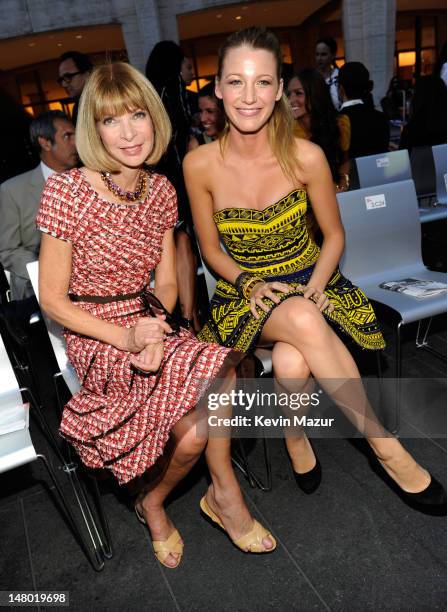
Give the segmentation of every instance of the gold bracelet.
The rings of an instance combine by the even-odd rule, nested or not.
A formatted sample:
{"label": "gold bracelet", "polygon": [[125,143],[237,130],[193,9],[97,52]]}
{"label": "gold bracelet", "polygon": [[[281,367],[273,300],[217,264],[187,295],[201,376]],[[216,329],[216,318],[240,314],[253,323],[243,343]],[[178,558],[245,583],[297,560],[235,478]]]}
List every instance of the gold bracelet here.
{"label": "gold bracelet", "polygon": [[255,276],[251,276],[244,281],[246,282],[243,282],[241,287],[243,295],[245,299],[250,300],[251,298],[251,293],[253,289],[256,285],[260,283],[264,283],[264,279],[260,277]]}

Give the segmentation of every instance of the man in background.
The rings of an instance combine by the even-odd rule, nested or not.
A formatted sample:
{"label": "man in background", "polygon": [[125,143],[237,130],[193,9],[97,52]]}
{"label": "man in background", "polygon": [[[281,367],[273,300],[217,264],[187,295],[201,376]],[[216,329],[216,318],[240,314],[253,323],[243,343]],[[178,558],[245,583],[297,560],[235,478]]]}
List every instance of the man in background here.
{"label": "man in background", "polygon": [[86,55],[80,52],[74,51],[68,51],[59,58],[60,63],[58,71],[59,73],[58,83],[63,86],[68,96],[74,99],[75,103],[73,108],[72,117],[73,124],[76,125],[79,104],[79,100],[86,82],[93,68],[90,58]]}
{"label": "man in background", "polygon": [[49,111],[43,113],[32,121],[30,127],[31,143],[39,155],[41,161],[37,167],[4,182],[0,187],[0,260],[4,268],[11,273],[11,298],[17,300],[24,299],[33,295],[31,284],[26,269],[26,264],[38,258],[40,243],[40,233],[35,226],[35,220],[45,182],[54,173],[60,173],[75,167],[78,161],[74,138],[75,134],[74,127],[69,118],[61,111]]}
{"label": "man in background", "polygon": [[371,96],[373,84],[369,77],[369,71],[361,62],[348,62],[339,69],[338,80],[339,93],[342,100],[340,111],[349,118],[351,129],[351,136],[349,152],[350,159],[363,156],[376,154],[388,151],[390,135],[389,124],[384,113],[375,110],[368,100]]}

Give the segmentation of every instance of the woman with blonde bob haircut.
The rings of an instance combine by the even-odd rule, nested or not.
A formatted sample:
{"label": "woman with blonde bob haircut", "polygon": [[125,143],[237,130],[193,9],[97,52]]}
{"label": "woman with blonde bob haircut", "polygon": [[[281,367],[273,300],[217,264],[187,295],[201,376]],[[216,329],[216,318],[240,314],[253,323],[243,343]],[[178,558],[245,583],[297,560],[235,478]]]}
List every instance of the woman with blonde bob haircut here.
{"label": "woman with blonde bob haircut", "polygon": [[76,144],[79,155],[86,167],[99,171],[117,172],[119,165],[106,149],[97,131],[97,123],[110,109],[114,109],[115,114],[121,114],[127,110],[134,108],[146,108],[153,124],[154,136],[154,144],[147,158],[144,163],[150,166],[155,166],[166,151],[171,138],[171,124],[159,97],[154,87],[140,72],[128,64],[122,63],[104,65],[93,72],[82,96],[78,114],[79,127],[76,132]]}
{"label": "woman with blonde bob haircut", "polygon": [[[167,147],[171,129],[164,108],[150,83],[133,67],[120,63],[96,67],[81,96],[76,136],[83,167],[51,177],[46,184],[37,218],[42,235],[39,282],[42,307],[51,318],[64,325],[68,357],[74,366],[82,386],[65,406],[60,431],[75,447],[84,464],[92,468],[108,468],[122,484],[142,485],[135,506],[138,519],[149,527],[157,560],[171,569],[181,563],[183,540],[163,509],[164,499],[195,463],[206,444],[206,436],[196,431],[199,411],[194,410],[207,385],[220,376],[225,390],[234,383],[234,366],[240,359],[241,353],[199,341],[170,314],[177,300],[173,229],[177,219],[176,193],[166,178],[151,171],[148,165],[156,163]],[[208,442],[206,455],[212,478],[211,490],[233,525],[236,542],[246,551],[261,552],[275,547],[274,539],[250,517],[231,466],[229,439],[215,439]],[[148,288],[152,271],[155,279],[154,289]]]}

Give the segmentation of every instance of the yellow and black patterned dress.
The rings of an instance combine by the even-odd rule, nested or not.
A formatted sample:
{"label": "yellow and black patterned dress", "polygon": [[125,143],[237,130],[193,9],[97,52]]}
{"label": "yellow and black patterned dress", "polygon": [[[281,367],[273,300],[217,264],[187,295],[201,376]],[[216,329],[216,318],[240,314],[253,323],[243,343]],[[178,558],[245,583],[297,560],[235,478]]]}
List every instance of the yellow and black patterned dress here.
{"label": "yellow and black patterned dress", "polygon": [[[243,208],[228,208],[214,213],[214,220],[226,249],[242,270],[252,272],[270,282],[279,280],[292,286],[307,285],[321,250],[309,235],[306,224],[307,196],[305,189],[296,189],[280,200],[261,211]],[[249,301],[241,298],[232,284],[220,279],[210,305],[210,317],[198,336],[200,340],[214,342],[246,352],[255,348],[264,325],[270,314],[259,310],[260,318],[255,320],[249,309]],[[384,348],[385,344],[373,308],[364,293],[341,274],[337,268],[328,282],[325,293],[336,307],[332,313],[324,312],[325,318],[339,330],[345,333],[364,349],[376,350]],[[287,294],[278,293],[281,302],[294,295],[300,295],[302,291],[298,290]],[[265,300],[275,308],[271,300]]]}

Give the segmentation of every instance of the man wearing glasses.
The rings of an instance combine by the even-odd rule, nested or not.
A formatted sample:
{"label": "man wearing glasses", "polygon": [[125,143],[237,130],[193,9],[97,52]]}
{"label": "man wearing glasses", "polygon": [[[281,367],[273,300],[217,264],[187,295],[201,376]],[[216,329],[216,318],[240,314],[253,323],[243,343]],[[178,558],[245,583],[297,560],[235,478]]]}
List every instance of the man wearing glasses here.
{"label": "man wearing glasses", "polygon": [[83,90],[84,86],[93,67],[90,58],[86,55],[80,52],[74,51],[68,51],[59,57],[59,77],[56,81],[64,87],[69,97],[73,98],[75,102],[72,114],[72,120],[75,125],[76,123],[78,111],[79,99]]}

